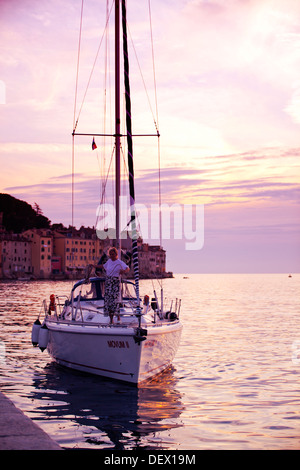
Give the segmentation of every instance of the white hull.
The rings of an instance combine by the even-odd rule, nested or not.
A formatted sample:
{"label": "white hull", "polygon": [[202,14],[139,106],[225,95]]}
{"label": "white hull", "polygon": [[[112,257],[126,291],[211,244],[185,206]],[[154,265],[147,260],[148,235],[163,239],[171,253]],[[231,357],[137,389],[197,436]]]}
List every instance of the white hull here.
{"label": "white hull", "polygon": [[70,368],[110,378],[137,384],[157,374],[170,365],[176,353],[180,339],[182,327],[179,322],[169,322],[148,327],[146,340],[139,342],[134,342],[135,328],[116,326],[90,326],[60,322],[56,320],[45,320],[49,333],[47,349],[51,357],[58,363]]}
{"label": "white hull", "polygon": [[150,378],[159,373],[171,364],[177,351],[180,341],[182,326],[179,320],[179,309],[174,312],[157,313],[157,303],[144,305],[143,313],[137,313],[136,307],[137,299],[130,291],[135,285],[129,281],[124,281],[121,286],[121,299],[119,312],[113,317],[117,323],[110,324],[110,317],[104,313],[104,280],[100,278],[91,278],[88,282],[84,280],[77,282],[71,292],[70,299],[61,304],[58,296],[56,305],[43,303],[45,318],[43,324],[38,321],[34,323],[32,330],[32,344],[39,347],[42,351],[47,348],[49,355],[58,363],[64,366],[81,371],[127,382],[137,384]]}

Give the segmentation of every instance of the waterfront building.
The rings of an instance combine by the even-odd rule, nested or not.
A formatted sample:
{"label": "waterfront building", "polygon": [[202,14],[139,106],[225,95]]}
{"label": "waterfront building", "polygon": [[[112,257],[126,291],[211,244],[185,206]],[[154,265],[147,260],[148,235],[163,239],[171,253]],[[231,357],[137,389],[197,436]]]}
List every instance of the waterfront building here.
{"label": "waterfront building", "polygon": [[103,253],[104,246],[103,241],[98,239],[93,229],[81,227],[81,230],[71,229],[54,230],[53,232],[54,250],[55,256],[60,258],[61,262],[61,272],[68,276],[80,277],[84,275],[86,268],[89,264],[96,264]]}
{"label": "waterfront building", "polygon": [[28,239],[31,243],[32,249],[32,272],[35,277],[40,278],[51,278],[51,267],[53,251],[53,235],[51,229],[37,229],[33,228],[26,231],[21,234]]}
{"label": "waterfront building", "polygon": [[138,251],[140,271],[143,276],[150,275],[156,277],[165,276],[166,272],[166,251],[162,247],[154,245],[150,245],[146,243],[142,243],[139,247]]}
{"label": "waterfront building", "polygon": [[[29,229],[21,234],[0,233],[0,278],[19,278],[34,277],[38,279],[55,277],[80,278],[85,276],[87,265],[96,265],[104,253],[108,254],[109,249],[112,245],[113,240],[107,239],[101,240],[97,237],[94,229],[82,227],[78,230],[62,228],[53,230],[47,229]],[[139,269],[141,278],[162,277],[171,277],[173,273],[166,273],[166,251],[159,246],[153,246],[146,243],[139,236],[138,243]],[[133,267],[130,261],[131,245],[132,241],[129,235],[123,234],[122,243],[122,259],[129,264],[130,270],[127,277],[133,277]]]}
{"label": "waterfront building", "polygon": [[18,234],[11,234],[3,232],[0,236],[0,277],[2,278],[15,279],[31,277],[33,271],[32,262],[32,255],[31,251],[32,245],[26,238]]}

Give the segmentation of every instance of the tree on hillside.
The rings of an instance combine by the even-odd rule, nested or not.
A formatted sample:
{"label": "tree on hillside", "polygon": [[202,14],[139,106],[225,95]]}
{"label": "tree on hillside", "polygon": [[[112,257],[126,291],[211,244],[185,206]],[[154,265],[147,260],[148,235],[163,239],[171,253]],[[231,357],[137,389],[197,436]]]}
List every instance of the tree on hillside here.
{"label": "tree on hillside", "polygon": [[43,215],[43,213],[39,205],[35,202],[34,201],[34,205],[33,207],[37,215]]}
{"label": "tree on hillside", "polygon": [[10,231],[14,233],[18,233],[31,228],[50,228],[50,220],[42,214],[40,207],[35,203],[36,207],[35,209],[26,202],[15,198],[7,194],[0,194],[0,210],[3,214],[3,225],[6,231]]}

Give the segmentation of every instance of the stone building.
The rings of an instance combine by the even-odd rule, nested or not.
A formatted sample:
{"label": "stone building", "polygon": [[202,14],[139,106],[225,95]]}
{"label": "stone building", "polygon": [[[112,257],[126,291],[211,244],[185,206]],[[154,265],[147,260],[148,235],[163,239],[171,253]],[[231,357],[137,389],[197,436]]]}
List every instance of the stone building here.
{"label": "stone building", "polygon": [[22,233],[23,237],[26,237],[27,240],[31,242],[32,250],[32,272],[35,277],[40,278],[51,278],[51,267],[53,251],[53,235],[51,229],[37,229],[33,228],[26,231]]}
{"label": "stone building", "polygon": [[53,232],[54,252],[56,257],[60,257],[61,263],[61,272],[68,276],[74,276],[76,277],[84,275],[87,265],[91,264],[96,265],[103,252],[103,241],[98,239],[92,229],[87,229],[81,228],[81,230],[56,230]]}
{"label": "stone building", "polygon": [[1,233],[0,238],[0,277],[5,278],[25,278],[33,274],[32,259],[32,243],[26,238],[18,234]]}

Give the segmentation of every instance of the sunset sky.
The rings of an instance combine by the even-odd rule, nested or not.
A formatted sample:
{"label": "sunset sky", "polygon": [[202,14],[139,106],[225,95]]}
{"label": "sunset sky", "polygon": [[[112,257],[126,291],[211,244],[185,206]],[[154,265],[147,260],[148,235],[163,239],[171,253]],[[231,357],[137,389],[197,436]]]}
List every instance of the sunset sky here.
{"label": "sunset sky", "polygon": [[[166,204],[177,204],[183,209],[185,204],[204,205],[204,247],[199,250],[186,250],[186,240],[162,240],[167,252],[167,268],[176,272],[300,272],[300,1],[293,0],[151,0],[151,6],[160,137],[162,201]],[[71,178],[73,118],[81,0],[0,0],[0,191],[39,206],[52,223],[71,224]],[[135,133],[154,133],[155,129],[139,70],[140,65],[154,114],[155,102],[149,21],[148,0],[128,0],[128,23],[135,51],[130,47],[132,86],[133,129]],[[91,150],[92,137],[77,137],[75,155],[75,226],[94,226],[101,187],[100,173],[104,163],[108,165],[112,149],[110,139],[96,138],[97,150]],[[105,25],[106,1],[85,0],[84,6],[76,117],[79,110]],[[157,143],[155,138],[135,139],[134,153],[137,200],[148,207],[157,201]],[[104,41],[103,41],[78,125],[78,132],[103,133]],[[107,67],[107,89],[113,86],[112,58]],[[113,97],[108,99],[106,132],[114,131],[109,124]],[[109,49],[113,54],[113,44],[110,40]]]}

